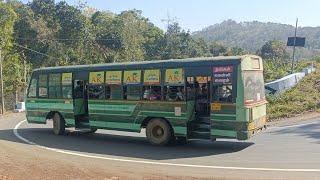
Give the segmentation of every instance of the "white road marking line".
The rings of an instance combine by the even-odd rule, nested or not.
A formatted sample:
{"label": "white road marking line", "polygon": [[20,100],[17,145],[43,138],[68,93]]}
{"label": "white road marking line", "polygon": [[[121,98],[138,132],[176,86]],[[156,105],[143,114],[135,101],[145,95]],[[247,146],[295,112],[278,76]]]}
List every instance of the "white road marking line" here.
{"label": "white road marking line", "polygon": [[22,124],[26,122],[26,120],[23,120],[16,125],[13,130],[14,135],[21,140],[31,145],[33,145],[39,148],[52,151],[59,153],[70,155],[78,156],[81,157],[98,159],[114,161],[123,162],[137,163],[144,164],[159,165],[166,166],[185,167],[198,168],[219,169],[238,170],[259,171],[270,171],[291,172],[320,172],[320,169],[295,169],[273,168],[258,168],[240,167],[218,166],[201,165],[185,164],[169,163],[161,162],[149,161],[137,160],[125,159],[117,158],[105,157],[80,153],[72,152],[54,148],[50,148],[45,146],[39,145],[21,136],[18,132],[18,130],[21,125]]}

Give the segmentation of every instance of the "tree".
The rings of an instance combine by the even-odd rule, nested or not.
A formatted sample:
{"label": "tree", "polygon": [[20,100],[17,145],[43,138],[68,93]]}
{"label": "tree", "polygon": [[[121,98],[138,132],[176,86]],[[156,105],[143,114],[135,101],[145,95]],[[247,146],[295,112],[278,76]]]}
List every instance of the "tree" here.
{"label": "tree", "polygon": [[[12,8],[7,4],[0,2],[0,53],[1,53],[0,60],[0,65],[1,73],[0,71],[1,81],[1,101],[2,106],[1,113],[3,114],[5,110],[4,105],[4,93],[8,90],[7,86],[4,86],[4,82],[5,80],[3,70],[6,66],[3,66],[3,62],[2,56],[7,57],[12,47],[12,41],[13,29],[14,23],[16,19],[16,14]],[[7,62],[7,60],[3,61]]]}
{"label": "tree", "polygon": [[220,43],[216,42],[211,42],[209,45],[209,50],[212,55],[212,56],[216,56],[225,55],[227,52],[227,47]]}
{"label": "tree", "polygon": [[4,50],[5,52],[9,50],[12,46],[12,42],[13,36],[12,38],[13,33],[13,29],[14,23],[17,17],[16,14],[12,8],[8,5],[2,2],[0,2],[0,44],[0,49]]}
{"label": "tree", "polygon": [[286,45],[281,41],[276,40],[272,40],[265,43],[258,52],[258,53],[262,58],[266,59],[270,59],[275,60],[280,59],[284,60],[288,58],[289,56],[286,50]]}

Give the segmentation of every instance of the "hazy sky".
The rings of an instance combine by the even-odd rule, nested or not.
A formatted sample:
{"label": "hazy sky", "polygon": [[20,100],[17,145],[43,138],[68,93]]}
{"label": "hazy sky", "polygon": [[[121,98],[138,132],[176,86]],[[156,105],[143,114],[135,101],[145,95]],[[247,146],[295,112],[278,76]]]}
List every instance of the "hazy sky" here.
{"label": "hazy sky", "polygon": [[[164,28],[166,23],[161,20],[167,19],[168,15],[172,18],[176,18],[176,19],[184,29],[188,29],[191,31],[199,30],[207,26],[224,21],[224,20],[231,19],[238,21],[250,21],[255,20],[265,22],[276,22],[294,25],[297,16],[299,19],[299,26],[320,26],[320,0],[87,0],[87,4],[99,10],[108,10],[112,12],[118,13],[122,11],[134,8],[143,11],[143,16],[148,18],[159,27]],[[69,3],[74,4],[80,0],[65,0]],[[23,0],[23,2],[28,2],[28,0]]]}

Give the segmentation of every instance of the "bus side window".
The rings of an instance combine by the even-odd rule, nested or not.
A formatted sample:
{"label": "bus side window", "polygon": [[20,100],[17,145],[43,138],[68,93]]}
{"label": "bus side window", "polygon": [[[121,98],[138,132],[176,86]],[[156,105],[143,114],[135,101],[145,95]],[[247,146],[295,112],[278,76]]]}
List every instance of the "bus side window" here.
{"label": "bus side window", "polygon": [[49,98],[61,98],[62,94],[61,89],[61,74],[50,74],[49,77]]}
{"label": "bus side window", "polygon": [[72,97],[72,89],[73,91],[72,84],[72,74],[70,73],[63,73],[62,76],[62,97],[66,99],[71,99]]}
{"label": "bus side window", "polygon": [[197,89],[199,85],[198,84],[194,79],[193,77],[188,77],[186,83],[186,92],[187,100],[195,100],[196,93],[196,89]]}
{"label": "bus side window", "polygon": [[142,89],[140,85],[126,85],[128,86],[124,86],[124,99],[131,100],[140,100],[141,98],[141,91]]}
{"label": "bus side window", "polygon": [[104,85],[94,84],[89,84],[88,87],[88,93],[89,99],[105,99],[105,89]]}
{"label": "bus side window", "polygon": [[233,102],[232,89],[232,84],[221,84],[217,85],[214,85],[213,88],[213,101],[222,102],[229,102],[229,103]]}
{"label": "bus side window", "polygon": [[106,99],[117,100],[121,100],[122,98],[122,90],[121,85],[107,85],[106,88]]}
{"label": "bus side window", "polygon": [[152,101],[157,100],[161,100],[161,86],[144,86],[143,89],[143,96],[142,94],[143,100],[148,100]]}
{"label": "bus side window", "polygon": [[38,83],[37,77],[33,77],[31,80],[31,81],[28,92],[28,97],[31,98],[35,98],[37,95],[37,81]]}
{"label": "bus side window", "polygon": [[43,98],[47,98],[48,96],[48,81],[47,77],[49,77],[45,74],[41,74],[43,75],[39,75],[39,83],[38,87],[39,97]]}
{"label": "bus side window", "polygon": [[184,101],[185,99],[185,95],[184,86],[166,86],[164,90],[164,99],[167,101]]}

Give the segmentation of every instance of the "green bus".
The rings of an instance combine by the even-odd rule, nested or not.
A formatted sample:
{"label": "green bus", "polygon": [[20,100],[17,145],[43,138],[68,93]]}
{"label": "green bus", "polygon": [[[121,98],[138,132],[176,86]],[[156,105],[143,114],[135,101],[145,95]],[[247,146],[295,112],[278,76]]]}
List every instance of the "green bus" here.
{"label": "green bus", "polygon": [[66,128],[71,127],[88,132],[94,132],[99,129],[139,132],[145,127],[146,135],[151,144],[158,145],[163,145],[173,142],[186,142],[192,139],[201,139],[216,140],[216,138],[226,138],[242,140],[247,140],[266,125],[266,102],[264,89],[263,66],[261,57],[250,55],[244,56],[231,56],[200,58],[179,59],[105,64],[67,66],[42,68],[34,70],[29,85],[26,100],[26,116],[29,123],[46,124],[47,120],[53,120],[53,132],[57,135],[63,135]]}

